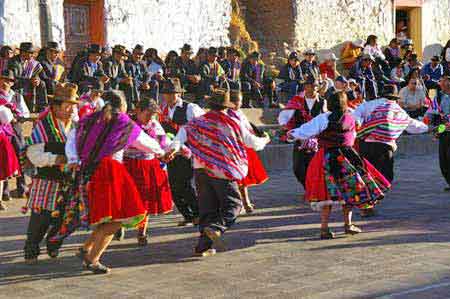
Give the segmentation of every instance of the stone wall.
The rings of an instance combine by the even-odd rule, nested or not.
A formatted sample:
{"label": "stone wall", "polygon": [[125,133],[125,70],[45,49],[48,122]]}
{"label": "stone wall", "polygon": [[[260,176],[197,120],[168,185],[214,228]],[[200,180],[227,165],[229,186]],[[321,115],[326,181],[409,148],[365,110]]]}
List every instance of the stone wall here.
{"label": "stone wall", "polygon": [[424,59],[428,59],[433,55],[439,55],[443,46],[450,38],[450,0],[426,0],[422,9],[422,37],[424,48]]}
{"label": "stone wall", "polygon": [[51,3],[50,8],[52,28],[51,29],[53,40],[54,41],[58,42],[62,49],[65,49],[65,39],[64,14],[64,10],[63,3],[64,5],[64,0],[51,0],[47,3]]}
{"label": "stone wall", "polygon": [[195,48],[212,45],[216,46],[229,44],[228,31],[231,13],[231,0],[109,0],[105,0],[106,30],[107,42],[111,45],[119,43],[131,47],[138,43],[142,44],[146,47],[153,47],[163,52],[174,49],[178,50],[184,43],[188,42]]}
{"label": "stone wall", "polygon": [[30,41],[40,46],[40,34],[39,11],[38,1],[28,0],[2,0],[0,3],[0,43],[4,44],[17,45],[24,41]]}

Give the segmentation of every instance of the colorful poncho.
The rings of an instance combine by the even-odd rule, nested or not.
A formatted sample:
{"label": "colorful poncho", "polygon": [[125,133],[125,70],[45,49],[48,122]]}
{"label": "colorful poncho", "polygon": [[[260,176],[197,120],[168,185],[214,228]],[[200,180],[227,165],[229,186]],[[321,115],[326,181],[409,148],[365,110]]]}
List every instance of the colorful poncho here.
{"label": "colorful poncho", "polygon": [[222,112],[210,111],[204,115],[189,122],[185,127],[187,134],[187,144],[197,162],[207,171],[210,176],[228,180],[241,180],[246,177],[248,170],[248,162],[241,131],[239,124],[230,117]]}
{"label": "colorful poncho", "polygon": [[409,117],[399,105],[394,101],[388,100],[377,107],[364,122],[358,130],[357,136],[363,140],[368,139],[372,141],[386,143],[394,142],[395,140],[399,138],[402,133],[408,126],[410,121]]}

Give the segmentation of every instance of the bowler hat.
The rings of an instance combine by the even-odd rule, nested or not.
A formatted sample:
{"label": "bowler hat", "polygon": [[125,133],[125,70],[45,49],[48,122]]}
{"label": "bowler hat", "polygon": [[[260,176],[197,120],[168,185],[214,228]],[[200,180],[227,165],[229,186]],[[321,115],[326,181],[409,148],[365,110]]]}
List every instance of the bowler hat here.
{"label": "bowler hat", "polygon": [[117,53],[122,55],[123,56],[127,56],[127,51],[125,46],[121,45],[115,45],[113,48],[113,53]]}
{"label": "bowler hat", "polygon": [[24,42],[20,44],[19,49],[21,52],[25,52],[32,53],[36,52],[36,49],[31,42]]}
{"label": "bowler hat", "polygon": [[88,49],[88,53],[91,54],[96,54],[100,55],[102,51],[102,47],[101,49],[100,45],[96,44],[91,44],[89,48]]}
{"label": "bowler hat", "polygon": [[229,90],[221,88],[217,89],[215,89],[211,95],[211,96],[206,97],[206,102],[208,106],[217,106],[225,108],[234,108],[235,104],[231,102],[230,98],[230,94]]}
{"label": "bowler hat", "polygon": [[13,71],[11,70],[6,69],[1,73],[0,78],[0,79],[4,79],[7,80],[15,82],[13,81],[15,81],[15,77]]}
{"label": "bowler hat", "polygon": [[65,102],[75,104],[79,104],[77,92],[79,87],[75,84],[71,83],[60,83],[56,86],[55,90],[55,94],[53,95],[48,95],[48,97],[51,101],[56,102]]}
{"label": "bowler hat", "polygon": [[61,50],[57,42],[49,41],[46,48],[49,50],[55,51],[57,52],[61,52]]}
{"label": "bowler hat", "polygon": [[389,84],[385,84],[383,88],[382,97],[395,100],[399,99],[398,90],[396,85]]}
{"label": "bowler hat", "polygon": [[192,46],[189,44],[185,43],[181,49],[181,52],[190,53],[192,54],[193,52]]}
{"label": "bowler hat", "polygon": [[162,86],[160,92],[160,93],[165,94],[182,93],[186,91],[181,87],[181,85],[180,80],[177,78],[170,78],[162,82]]}

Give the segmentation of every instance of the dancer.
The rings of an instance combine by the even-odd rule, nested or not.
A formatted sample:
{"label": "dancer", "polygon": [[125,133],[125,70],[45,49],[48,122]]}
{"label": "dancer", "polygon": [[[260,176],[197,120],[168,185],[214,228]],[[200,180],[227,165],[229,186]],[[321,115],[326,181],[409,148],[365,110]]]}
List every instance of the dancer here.
{"label": "dancer", "polygon": [[[314,78],[308,77],[304,85],[304,96],[298,95],[293,97],[286,106],[284,110],[280,112],[278,119],[279,124],[282,125],[286,132],[295,128],[309,121],[321,113],[327,111],[327,107],[326,100],[319,96],[317,91],[318,85]],[[303,186],[305,189],[306,174],[309,163],[318,149],[316,137],[307,140],[297,141],[295,142],[293,152],[293,167],[294,173],[297,179]]]}
{"label": "dancer", "polygon": [[345,234],[359,234],[362,230],[352,223],[352,208],[367,205],[374,205],[384,197],[384,193],[390,187],[390,183],[369,163],[360,157],[353,148],[356,134],[355,120],[348,111],[346,94],[342,92],[337,92],[329,98],[328,105],[329,112],[321,114],[299,128],[289,131],[287,137],[298,140],[305,140],[314,136],[318,137],[320,149],[315,155],[310,164],[307,172],[305,197],[311,204],[312,209],[321,212],[321,239],[332,239],[335,235],[329,227],[328,222],[332,208],[343,207]]}
{"label": "dancer", "polygon": [[[36,173],[32,178],[27,205],[22,209],[25,214],[29,208],[31,211],[31,215],[28,226],[27,233],[27,237],[24,248],[25,254],[25,259],[28,264],[32,264],[36,263],[40,252],[40,243],[47,233],[47,240],[57,232],[54,228],[49,229],[52,224],[58,226],[59,217],[52,217],[52,213],[57,210],[57,203],[63,198],[63,191],[70,180],[70,176],[64,170],[66,163],[66,158],[64,149],[66,141],[66,137],[72,126],[72,115],[76,105],[80,102],[76,101],[77,95],[77,86],[70,83],[57,85],[54,96],[50,97],[50,107],[46,115],[35,123],[30,137],[27,141],[26,156],[33,166],[36,167]],[[50,257],[55,258],[58,256],[58,248],[51,248],[47,246],[47,252]]]}
{"label": "dancer", "polygon": [[[381,98],[363,103],[357,107],[353,113],[356,122],[360,124],[360,128],[358,129],[359,149],[360,154],[379,170],[388,181],[392,183],[394,176],[394,153],[397,148],[396,141],[401,135],[405,131],[411,134],[419,134],[427,132],[429,130],[427,125],[410,117],[407,112],[400,107],[397,102],[399,98],[396,85],[385,85],[383,91]],[[374,211],[373,207],[368,206],[361,210],[361,216],[366,217],[374,216]]]}
{"label": "dancer", "polygon": [[191,121],[180,129],[173,143],[174,150],[169,153],[166,158],[171,159],[176,151],[178,144],[186,144],[192,152],[199,201],[200,221],[199,229],[200,233],[199,241],[194,251],[195,255],[202,256],[207,256],[215,254],[215,248],[224,248],[222,236],[234,223],[242,207],[238,182],[247,176],[248,166],[245,145],[257,150],[263,149],[270,140],[267,136],[262,138],[256,136],[251,133],[243,126],[228,116],[227,109],[235,106],[230,101],[228,92],[224,90],[216,90],[208,100],[210,111],[205,114]]}
{"label": "dancer", "polygon": [[82,102],[79,107],[78,115],[80,119],[85,116],[101,110],[104,106],[105,104],[103,98],[102,100],[102,95],[104,91],[102,89],[101,90],[99,85],[95,86],[89,86],[89,91],[85,93],[83,93],[80,97],[80,101]]}
{"label": "dancer", "polygon": [[[154,215],[167,214],[173,210],[173,205],[172,196],[165,164],[159,161],[153,153],[146,153],[130,146],[124,153],[124,163],[127,169],[134,181],[140,194],[147,212],[147,218],[140,224],[138,234],[138,245],[142,246],[146,246],[148,242],[147,237],[148,215]],[[144,97],[138,104],[136,116],[136,123],[151,137],[157,140],[163,149],[167,147],[165,132],[157,120],[158,113],[160,112],[159,107],[155,101]]]}
{"label": "dancer", "polygon": [[[246,177],[238,182],[244,208],[247,213],[252,213],[255,207],[250,200],[248,191],[248,187],[262,184],[268,180],[268,176],[266,171],[256,152],[250,147],[245,146],[248,162],[248,173]],[[239,90],[232,90],[230,93],[230,100],[234,105],[233,109],[228,109],[228,115],[235,119],[241,124],[250,132],[260,137],[263,137],[261,133],[254,130],[252,124],[248,120],[244,113],[239,109],[241,108],[243,99],[242,94]]]}
{"label": "dancer", "polygon": [[122,92],[116,91],[111,91],[104,94],[104,98],[107,103],[104,108],[100,111],[85,117],[81,120],[78,127],[70,132],[66,147],[66,152],[71,170],[80,168],[74,188],[79,192],[72,192],[72,197],[66,204],[67,209],[58,235],[49,241],[57,243],[77,228],[91,226],[95,228],[80,250],[80,255],[86,268],[96,274],[104,274],[109,273],[110,269],[100,263],[100,258],[113,238],[113,234],[122,227],[136,227],[145,219],[146,213],[138,189],[122,163],[124,149],[131,146],[145,153],[151,153],[162,156],[164,152],[156,140],[144,133],[141,128],[128,117],[126,100]]}

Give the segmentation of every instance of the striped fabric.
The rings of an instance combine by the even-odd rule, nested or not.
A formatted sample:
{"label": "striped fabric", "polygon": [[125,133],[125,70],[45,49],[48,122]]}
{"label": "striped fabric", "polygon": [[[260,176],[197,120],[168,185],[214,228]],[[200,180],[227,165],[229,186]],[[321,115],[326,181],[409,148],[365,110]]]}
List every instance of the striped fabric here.
{"label": "striped fabric", "polygon": [[218,178],[229,180],[241,180],[246,177],[248,170],[248,161],[246,152],[242,138],[240,126],[230,117],[223,113],[214,111],[210,111],[204,115],[195,119],[187,124],[185,127],[187,134],[187,144],[195,158],[209,175]]}
{"label": "striped fabric", "polygon": [[399,105],[394,101],[386,101],[386,102],[378,106],[364,122],[358,130],[357,137],[363,139],[370,138],[370,140],[385,143],[392,142],[399,138],[403,131],[408,127],[409,121],[409,117]]}
{"label": "striped fabric", "polygon": [[62,198],[62,185],[60,182],[47,180],[38,178],[33,178],[29,191],[29,197],[26,206],[29,210],[30,209],[35,212],[39,212],[43,210],[52,211],[56,210],[56,206],[59,198]]}
{"label": "striped fabric", "polygon": [[41,64],[37,60],[33,59],[29,59],[25,64],[24,69],[22,75],[23,77],[31,79],[31,78],[36,77],[38,76],[41,71],[42,73],[43,68]]}
{"label": "striped fabric", "polygon": [[43,143],[48,143],[49,141],[53,142],[57,142],[66,143],[66,137],[63,123],[59,121],[54,117],[53,113],[48,113],[44,118],[40,120],[35,123],[32,131],[31,136],[26,139],[26,144],[29,145]]}

